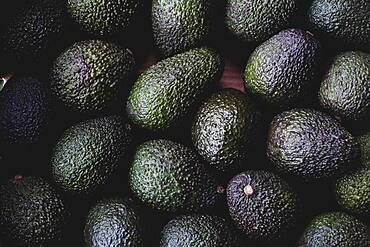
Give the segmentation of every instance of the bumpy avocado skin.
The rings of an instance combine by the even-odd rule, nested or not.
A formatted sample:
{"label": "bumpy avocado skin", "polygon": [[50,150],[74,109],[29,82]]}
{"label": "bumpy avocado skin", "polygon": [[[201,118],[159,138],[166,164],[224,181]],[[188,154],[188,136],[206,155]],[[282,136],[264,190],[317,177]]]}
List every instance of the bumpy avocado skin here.
{"label": "bumpy avocado skin", "polygon": [[70,16],[79,26],[81,30],[97,37],[108,37],[120,35],[125,35],[134,24],[138,14],[140,6],[142,4],[140,0],[110,0],[106,1],[98,0],[67,0],[67,9]]}
{"label": "bumpy avocado skin", "polygon": [[291,230],[296,224],[300,210],[300,203],[297,195],[287,183],[278,176],[270,172],[264,171],[254,171],[250,170],[239,174],[230,180],[227,189],[227,201],[230,215],[233,220],[240,230],[244,232],[249,239],[266,241],[277,240],[286,237],[287,232]]}
{"label": "bumpy avocado skin", "polygon": [[34,177],[17,177],[0,186],[0,232],[2,239],[9,241],[7,246],[21,246],[38,247],[55,246],[61,240],[63,230],[68,221],[69,212],[61,197],[51,185],[42,178]]}
{"label": "bumpy avocado skin", "polygon": [[314,30],[325,37],[330,41],[330,44],[335,44],[339,41],[351,47],[351,49],[356,48],[361,48],[369,50],[370,40],[370,2],[367,0],[313,0],[308,14],[310,23]]}
{"label": "bumpy avocado skin", "polygon": [[290,107],[294,103],[311,92],[315,87],[315,82],[321,58],[321,51],[319,42],[309,33],[299,29],[289,29],[280,32],[266,41],[256,48],[249,58],[245,69],[244,76],[245,86],[247,91],[252,93],[260,100],[266,104],[279,108],[285,108]]}
{"label": "bumpy avocado skin", "polygon": [[332,213],[327,213],[316,216],[309,224],[306,228],[304,233],[300,241],[300,246],[309,247],[345,246],[366,247],[370,245],[370,232],[368,227],[363,223],[354,217],[342,212],[330,212]]}
{"label": "bumpy avocado skin", "polygon": [[329,69],[326,73],[320,88],[319,94],[320,104],[326,109],[336,115],[346,120],[362,120],[370,117],[370,54],[359,51],[349,51],[337,55],[333,60]]}
{"label": "bumpy avocado skin", "polygon": [[112,198],[114,199],[107,199],[100,201],[89,210],[84,230],[85,246],[92,247],[106,246],[115,247],[143,247],[142,223],[138,211],[135,207],[133,201],[129,199]]}
{"label": "bumpy avocado skin", "polygon": [[284,174],[300,178],[306,181],[318,179],[327,179],[342,174],[350,169],[358,154],[356,143],[354,137],[346,130],[333,118],[325,114],[315,110],[309,109],[294,109],[292,110],[283,112],[274,118],[270,125],[267,144],[267,154],[272,166],[280,172]]}
{"label": "bumpy avocado skin", "polygon": [[360,157],[361,164],[370,168],[370,131],[369,133],[361,135],[362,136],[357,137],[357,141],[359,145],[359,149]]}
{"label": "bumpy avocado skin", "polygon": [[255,103],[250,97],[239,91],[234,89],[223,89],[209,97],[200,107],[193,122],[192,135],[193,145],[201,156],[216,170],[222,173],[230,173],[241,168],[243,164],[250,155],[252,146],[255,141],[260,123],[260,114]]}
{"label": "bumpy avocado skin", "polygon": [[287,28],[291,25],[300,3],[296,0],[268,1],[260,0],[250,1],[228,0],[226,6],[226,15],[225,22],[230,32],[240,39],[247,42],[261,42],[267,39],[281,30]]}
{"label": "bumpy avocado skin", "polygon": [[126,109],[129,117],[134,124],[146,129],[156,131],[169,129],[186,116],[195,104],[204,97],[205,93],[210,86],[218,81],[223,70],[223,62],[220,56],[212,50],[208,48],[198,48],[179,54],[161,61],[146,70],[138,79],[131,90],[128,100]]}
{"label": "bumpy avocado skin", "polygon": [[130,85],[127,80],[133,72],[135,65],[134,59],[130,51],[112,43],[106,41],[96,40],[88,40],[77,42],[66,50],[55,60],[51,70],[50,79],[52,92],[65,108],[76,112],[85,114],[100,113],[111,108],[119,103],[121,99],[120,96],[123,91],[128,91]]}
{"label": "bumpy avocado skin", "polygon": [[132,138],[131,127],[125,123],[121,117],[117,116],[108,116],[85,121],[77,124],[66,130],[55,146],[51,161],[52,175],[55,182],[62,190],[73,195],[87,195],[97,190],[108,183],[113,173],[117,170],[119,163],[126,154]]}
{"label": "bumpy avocado skin", "polygon": [[195,214],[197,215],[185,215],[176,217],[167,223],[162,232],[160,247],[171,247],[175,245],[180,246],[197,246],[220,247],[241,247],[241,242],[233,229],[226,221],[226,220],[218,216]]}
{"label": "bumpy avocado skin", "polygon": [[182,0],[168,1],[154,0],[152,6],[152,27],[154,36],[155,44],[163,56],[168,57],[178,53],[186,51],[206,44],[210,34],[212,22],[212,15],[214,2],[210,0]]}
{"label": "bumpy avocado skin", "polygon": [[130,171],[129,178],[130,187],[134,194],[143,202],[155,209],[168,212],[196,212],[210,208],[216,205],[220,196],[217,191],[217,185],[215,180],[207,171],[204,165],[199,159],[195,152],[183,145],[169,140],[159,139],[145,142],[139,146],[134,157]]}
{"label": "bumpy avocado skin", "polygon": [[45,137],[45,135],[48,124],[50,108],[49,97],[49,90],[45,83],[35,78],[24,76],[14,76],[8,81],[6,83],[0,94],[0,140],[2,145],[12,145],[33,144],[38,142]]}

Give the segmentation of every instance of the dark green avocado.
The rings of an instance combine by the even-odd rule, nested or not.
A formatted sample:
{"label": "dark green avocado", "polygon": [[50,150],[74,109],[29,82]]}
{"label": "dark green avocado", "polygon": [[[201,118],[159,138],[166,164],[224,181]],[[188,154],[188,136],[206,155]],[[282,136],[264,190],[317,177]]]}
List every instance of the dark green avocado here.
{"label": "dark green avocado", "polygon": [[334,114],[346,120],[362,120],[370,117],[370,54],[358,51],[351,51],[338,54],[333,60],[328,71],[326,73],[319,92],[319,97],[322,107]]}
{"label": "dark green avocado", "polygon": [[240,240],[235,231],[226,221],[226,220],[218,216],[195,214],[197,215],[185,215],[176,217],[167,223],[162,232],[160,247],[187,246],[196,246],[219,247],[235,247],[242,246]]}
{"label": "dark green avocado", "polygon": [[289,107],[303,97],[307,95],[315,89],[315,82],[318,66],[320,62],[321,51],[319,42],[308,32],[298,29],[289,29],[280,32],[256,48],[249,58],[245,69],[244,76],[245,86],[247,91],[255,95],[258,99],[267,104],[279,108],[285,108]]}
{"label": "dark green avocado", "polygon": [[297,177],[306,181],[317,179],[327,179],[341,174],[349,170],[352,166],[357,154],[357,149],[356,142],[353,136],[339,124],[337,120],[325,114],[315,110],[309,109],[294,109],[282,113],[275,117],[270,125],[267,143],[267,155],[273,167],[281,173],[292,176]]}
{"label": "dark green avocado", "polygon": [[243,41],[252,42],[262,42],[278,32],[291,26],[299,5],[301,4],[300,1],[294,0],[267,1],[261,0],[247,1],[233,0],[226,0],[226,14],[225,23],[230,32]]}
{"label": "dark green avocado", "polygon": [[143,247],[142,223],[139,214],[134,206],[132,199],[123,199],[115,198],[113,199],[106,199],[98,202],[91,208],[88,214],[84,230],[84,236],[86,247],[100,247],[104,246],[115,247]]}
{"label": "dark green avocado", "polygon": [[287,183],[275,174],[265,171],[246,171],[235,176],[229,183],[227,189],[227,201],[230,215],[239,229],[243,231],[248,239],[260,240],[262,241],[277,240],[286,237],[296,224],[300,210],[300,204],[297,195]]}
{"label": "dark green avocado", "polygon": [[137,16],[141,1],[137,0],[116,0],[112,1],[92,0],[67,0],[67,9],[70,16],[78,25],[82,30],[92,35],[100,37],[109,37],[117,35],[124,36],[134,23]]}
{"label": "dark green avocado", "polygon": [[117,169],[124,156],[127,152],[128,147],[131,142],[131,127],[123,122],[124,120],[120,116],[108,116],[85,121],[75,125],[66,130],[55,146],[51,161],[52,175],[55,182],[63,191],[76,195],[84,195],[92,193],[108,183],[112,175]]}
{"label": "dark green avocado", "polygon": [[152,26],[155,43],[161,54],[166,57],[198,47],[205,45],[209,37],[212,24],[214,24],[212,21],[213,16],[212,15],[215,1],[209,0],[178,0],[170,1],[154,0],[152,4]]}
{"label": "dark green avocado", "polygon": [[306,228],[299,245],[305,247],[332,247],[330,246],[366,247],[370,246],[370,232],[368,227],[363,223],[354,217],[342,212],[332,212],[330,213],[326,213],[316,216],[309,224]]}
{"label": "dark green avocado", "polygon": [[308,13],[309,17],[309,21],[314,30],[328,39],[330,45],[337,44],[338,41],[350,46],[351,50],[361,48],[369,50],[370,40],[370,2],[367,0],[313,0],[310,9]]}
{"label": "dark green avocado", "polygon": [[369,133],[361,135],[362,136],[357,137],[357,141],[359,145],[360,154],[360,158],[361,164],[370,168],[370,131]]}
{"label": "dark green avocado", "polygon": [[98,40],[89,40],[75,43],[61,54],[56,60],[53,65],[50,76],[52,93],[67,109],[81,113],[100,113],[109,109],[120,102],[123,91],[129,91],[130,83],[127,81],[134,69],[135,61],[130,51],[112,43]]}
{"label": "dark green avocado", "polygon": [[6,240],[6,246],[48,247],[56,246],[62,238],[62,233],[68,221],[69,213],[62,199],[52,186],[42,178],[34,177],[28,177],[16,176],[15,178],[0,186],[0,227],[1,241]]}
{"label": "dark green avocado", "polygon": [[0,94],[0,138],[1,144],[6,145],[33,144],[38,142],[45,137],[46,130],[48,125],[50,107],[49,100],[49,90],[45,83],[35,78],[27,76],[14,76],[6,82]]}
{"label": "dark green avocado", "polygon": [[223,63],[221,57],[212,50],[207,48],[198,48],[179,54],[161,61],[144,71],[134,85],[130,93],[127,104],[127,112],[133,123],[143,128],[156,131],[165,130],[175,125],[175,123],[183,119],[190,111],[204,96],[207,89],[213,84],[215,85],[219,79],[223,70]]}
{"label": "dark green avocado", "polygon": [[129,175],[129,183],[132,191],[142,202],[158,210],[170,212],[195,212],[215,206],[220,196],[218,187],[215,180],[207,171],[194,151],[183,145],[169,140],[160,139],[145,142],[138,147],[132,163]]}
{"label": "dark green avocado", "polygon": [[223,173],[230,173],[241,168],[243,164],[251,153],[251,149],[257,136],[256,132],[260,126],[260,114],[253,100],[242,92],[234,89],[224,89],[210,96],[200,107],[193,122],[192,135],[193,145],[201,156],[216,170]]}
{"label": "dark green avocado", "polygon": [[22,70],[33,71],[33,68],[44,64],[53,58],[55,54],[64,44],[66,40],[65,10],[62,1],[56,2],[52,0],[34,1],[27,4],[20,4],[20,8],[16,10],[10,18],[9,23],[4,29],[0,36],[0,53],[1,59],[0,63],[2,67],[12,71],[22,69]]}

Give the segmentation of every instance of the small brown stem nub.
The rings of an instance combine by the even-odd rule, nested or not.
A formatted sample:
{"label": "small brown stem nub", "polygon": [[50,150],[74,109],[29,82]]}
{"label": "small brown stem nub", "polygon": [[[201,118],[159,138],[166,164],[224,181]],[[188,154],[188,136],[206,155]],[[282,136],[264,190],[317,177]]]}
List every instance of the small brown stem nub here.
{"label": "small brown stem nub", "polygon": [[248,185],[244,187],[244,192],[246,196],[250,196],[253,195],[254,191],[251,185]]}
{"label": "small brown stem nub", "polygon": [[16,182],[20,181],[24,178],[23,177],[22,175],[16,175],[15,178],[14,178]]}
{"label": "small brown stem nub", "polygon": [[225,189],[223,186],[218,186],[217,189],[217,193],[221,194],[224,193]]}

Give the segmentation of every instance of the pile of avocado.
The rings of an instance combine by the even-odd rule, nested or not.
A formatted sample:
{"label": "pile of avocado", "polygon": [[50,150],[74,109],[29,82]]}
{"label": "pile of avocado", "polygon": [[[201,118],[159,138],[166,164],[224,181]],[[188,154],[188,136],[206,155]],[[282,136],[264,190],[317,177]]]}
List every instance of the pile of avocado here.
{"label": "pile of avocado", "polygon": [[0,247],[57,247],[62,246],[111,247],[343,247],[370,247],[370,0],[121,0],[15,0],[1,2],[0,29]]}

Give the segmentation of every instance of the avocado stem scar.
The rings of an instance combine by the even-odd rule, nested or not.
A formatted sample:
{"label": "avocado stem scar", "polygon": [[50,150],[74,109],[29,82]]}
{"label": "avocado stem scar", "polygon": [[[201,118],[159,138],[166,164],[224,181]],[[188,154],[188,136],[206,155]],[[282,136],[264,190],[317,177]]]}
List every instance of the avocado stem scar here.
{"label": "avocado stem scar", "polygon": [[248,185],[244,187],[244,192],[246,196],[250,196],[253,195],[254,191],[251,185]]}

